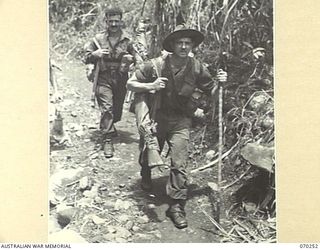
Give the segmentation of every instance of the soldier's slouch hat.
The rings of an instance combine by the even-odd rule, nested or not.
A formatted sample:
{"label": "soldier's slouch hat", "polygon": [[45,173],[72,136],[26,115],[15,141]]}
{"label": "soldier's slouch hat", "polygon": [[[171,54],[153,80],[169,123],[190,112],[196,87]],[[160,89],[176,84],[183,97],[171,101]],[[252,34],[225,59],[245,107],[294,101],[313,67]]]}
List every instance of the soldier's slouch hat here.
{"label": "soldier's slouch hat", "polygon": [[193,43],[193,48],[197,47],[200,43],[201,44],[204,39],[204,35],[200,32],[194,29],[186,28],[186,26],[184,25],[178,25],[173,32],[168,35],[164,40],[162,44],[164,49],[169,52],[173,52],[173,43],[176,39],[183,38],[187,37],[192,39]]}

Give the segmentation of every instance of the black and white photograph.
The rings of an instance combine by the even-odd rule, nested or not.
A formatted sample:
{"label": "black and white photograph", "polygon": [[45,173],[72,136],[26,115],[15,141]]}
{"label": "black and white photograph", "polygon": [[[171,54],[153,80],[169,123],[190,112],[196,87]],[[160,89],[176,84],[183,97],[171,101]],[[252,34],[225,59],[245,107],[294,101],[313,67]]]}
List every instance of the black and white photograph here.
{"label": "black and white photograph", "polygon": [[277,243],[276,185],[274,79],[274,0],[60,0],[48,0],[48,14],[49,130],[48,222],[50,242],[62,243]]}

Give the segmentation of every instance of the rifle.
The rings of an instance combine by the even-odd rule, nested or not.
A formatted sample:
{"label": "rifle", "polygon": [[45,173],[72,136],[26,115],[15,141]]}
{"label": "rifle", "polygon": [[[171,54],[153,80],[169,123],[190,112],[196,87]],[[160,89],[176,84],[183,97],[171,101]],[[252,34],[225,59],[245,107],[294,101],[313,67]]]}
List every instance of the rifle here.
{"label": "rifle", "polygon": [[[95,69],[93,83],[91,97],[92,104],[91,107],[95,108],[96,100],[96,94],[98,78],[99,73],[100,69],[100,67],[99,60],[98,60],[95,66]],[[100,49],[101,49],[101,47],[96,39],[97,38],[93,38],[93,41],[97,48]]]}
{"label": "rifle", "polygon": [[[135,111],[138,127],[139,134],[143,136],[144,140],[144,146],[142,150],[143,154],[146,153],[146,159],[143,155],[139,160],[140,161],[147,160],[147,165],[151,168],[158,166],[165,165],[159,153],[160,149],[158,141],[156,135],[156,124],[155,120],[156,116],[156,112],[160,106],[160,97],[161,97],[159,92],[152,91],[153,97],[150,109],[149,108],[146,95],[142,94],[135,94]],[[158,78],[160,76],[163,60],[151,59],[151,62]]]}
{"label": "rifle", "polygon": [[[164,163],[160,155],[159,151],[159,147],[157,139],[155,136],[156,130],[156,122],[155,124],[156,114],[157,110],[160,108],[161,100],[161,96],[160,91],[158,91],[153,94],[154,96],[151,108],[150,109],[149,115],[150,115],[151,124],[149,128],[149,138],[147,137],[146,139],[153,143],[155,147],[152,148],[152,147],[148,149],[148,165],[151,167],[164,165]],[[151,62],[156,72],[157,77],[161,77],[161,69],[164,62],[163,58],[160,59],[151,59]]]}

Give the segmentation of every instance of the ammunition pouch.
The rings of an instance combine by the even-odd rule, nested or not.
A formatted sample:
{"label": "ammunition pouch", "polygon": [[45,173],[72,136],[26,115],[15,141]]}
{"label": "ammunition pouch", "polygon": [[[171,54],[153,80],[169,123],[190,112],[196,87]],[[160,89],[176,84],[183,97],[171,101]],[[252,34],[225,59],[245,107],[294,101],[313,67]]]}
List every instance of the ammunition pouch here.
{"label": "ammunition pouch", "polygon": [[196,87],[193,91],[193,92],[188,99],[188,100],[185,107],[184,108],[185,111],[188,116],[193,117],[194,113],[197,109],[198,108],[200,108],[202,103],[204,92],[197,88]]}
{"label": "ammunition pouch", "polygon": [[192,94],[190,98],[188,104],[187,102],[187,106],[192,112],[193,114],[196,110],[196,109],[200,107],[201,106],[201,102],[203,98],[203,91],[199,90],[201,89],[196,88]]}
{"label": "ammunition pouch", "polygon": [[120,62],[116,61],[117,62],[107,61],[101,61],[100,68],[100,70],[101,72],[106,71],[110,72],[112,74],[117,73],[119,69],[120,65]]}
{"label": "ammunition pouch", "polygon": [[196,87],[195,85],[185,79],[183,85],[182,85],[180,90],[178,94],[181,96],[186,97],[188,98],[192,96],[192,95],[195,91]]}

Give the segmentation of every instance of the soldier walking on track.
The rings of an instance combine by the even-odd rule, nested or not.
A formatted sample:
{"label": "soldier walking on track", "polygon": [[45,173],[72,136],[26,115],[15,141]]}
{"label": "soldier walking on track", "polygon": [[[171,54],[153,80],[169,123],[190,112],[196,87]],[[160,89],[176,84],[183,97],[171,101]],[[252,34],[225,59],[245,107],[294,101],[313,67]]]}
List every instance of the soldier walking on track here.
{"label": "soldier walking on track", "polygon": [[[171,200],[170,206],[166,214],[173,222],[176,227],[181,229],[187,227],[185,208],[187,197],[188,180],[187,175],[186,168],[188,157],[188,146],[191,123],[192,116],[203,117],[204,115],[203,110],[199,108],[199,91],[214,95],[218,81],[225,82],[227,79],[227,72],[219,70],[217,76],[217,81],[212,80],[211,75],[203,65],[193,57],[189,57],[189,53],[202,42],[204,38],[203,34],[196,30],[192,29],[188,29],[182,25],[178,25],[176,30],[167,36],[163,42],[163,48],[167,51],[173,53],[163,57],[156,58],[146,62],[141,66],[136,71],[128,81],[127,88],[132,91],[139,93],[144,93],[148,96],[142,100],[149,100],[150,117],[154,119],[157,124],[156,129],[156,134],[160,149],[161,151],[166,140],[171,151],[171,161],[170,172],[166,187],[166,191]],[[152,189],[151,169],[147,161],[141,161],[141,174],[142,178],[141,187],[148,191]]]}
{"label": "soldier walking on track", "polygon": [[100,127],[103,135],[104,146],[103,147],[104,153],[107,158],[113,157],[114,150],[112,140],[112,136],[117,133],[113,124],[121,120],[123,105],[126,93],[126,84],[128,77],[129,66],[134,60],[135,52],[132,44],[132,40],[126,32],[122,30],[122,10],[118,8],[108,8],[105,13],[106,27],[105,31],[96,35],[85,47],[85,64],[94,64],[95,66],[92,77],[94,94],[93,99],[97,101],[101,112]]}

